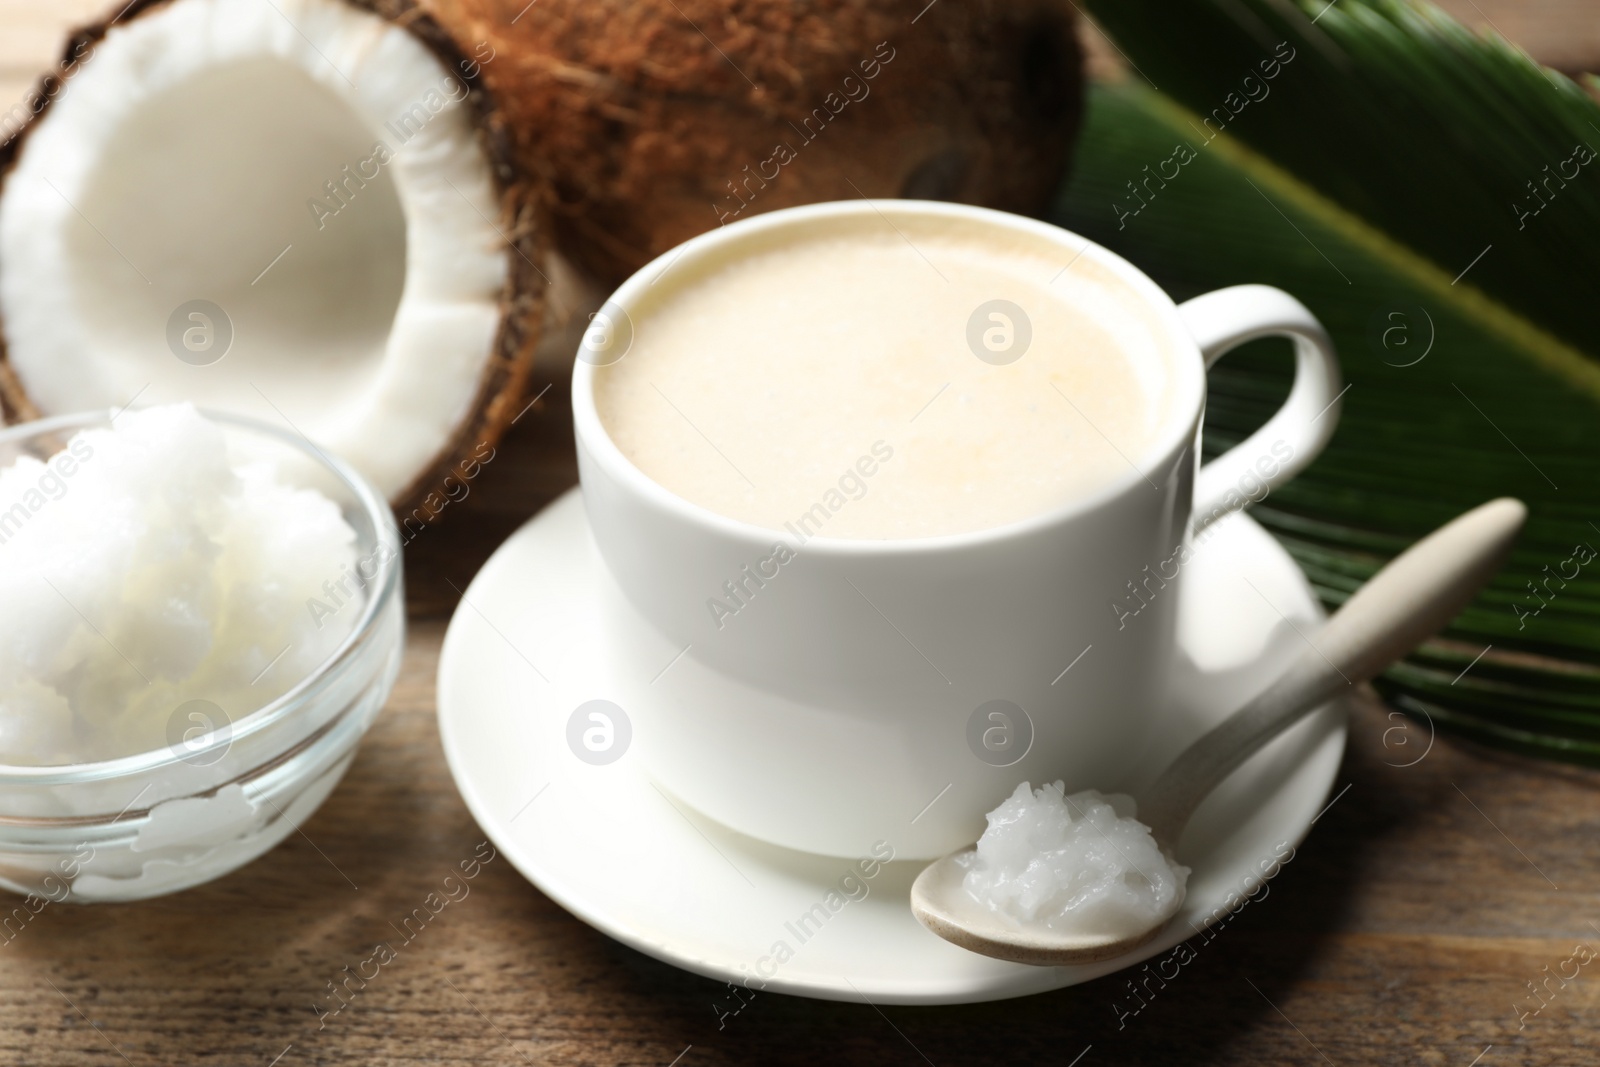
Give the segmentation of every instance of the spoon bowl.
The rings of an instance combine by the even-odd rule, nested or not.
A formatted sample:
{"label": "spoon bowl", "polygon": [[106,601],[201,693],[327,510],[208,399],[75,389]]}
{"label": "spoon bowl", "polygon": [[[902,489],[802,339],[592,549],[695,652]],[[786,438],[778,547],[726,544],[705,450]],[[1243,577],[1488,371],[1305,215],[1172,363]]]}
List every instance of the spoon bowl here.
{"label": "spoon bowl", "polygon": [[962,883],[966,872],[959,861],[976,851],[970,848],[943,857],[922,870],[913,884],[911,898],[914,915],[927,928],[953,944],[979,954],[1005,960],[1041,966],[1060,966],[1093,963],[1111,959],[1137,948],[1157,936],[1166,924],[1156,924],[1135,939],[1104,933],[1085,933],[1055,930],[1039,925],[1029,925],[988,910],[965,891]]}

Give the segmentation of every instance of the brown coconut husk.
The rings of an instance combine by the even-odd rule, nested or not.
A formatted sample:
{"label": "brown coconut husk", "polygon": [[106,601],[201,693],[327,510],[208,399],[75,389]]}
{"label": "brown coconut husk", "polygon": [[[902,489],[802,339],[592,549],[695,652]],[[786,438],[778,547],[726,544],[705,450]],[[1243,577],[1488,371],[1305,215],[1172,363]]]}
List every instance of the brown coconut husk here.
{"label": "brown coconut husk", "polygon": [[[422,0],[458,41],[490,44],[498,58],[483,69],[525,165],[553,189],[558,240],[562,250],[602,280],[614,283],[675,244],[732,218],[807,202],[865,197],[907,197],[961,201],[1027,214],[1041,214],[1063,177],[1083,112],[1082,58],[1071,0],[815,0],[537,0]],[[795,153],[771,181],[773,150],[782,143]]]}
{"label": "brown coconut husk", "polygon": [[[402,525],[410,530],[437,517],[446,507],[444,479],[471,480],[464,472],[483,446],[492,447],[522,410],[545,310],[547,283],[542,270],[550,233],[545,206],[549,201],[536,176],[526,169],[509,117],[451,32],[412,0],[346,0],[407,29],[470,88],[465,102],[475,117],[479,139],[492,168],[501,205],[497,225],[512,245],[510,280],[502,296],[494,352],[481,372],[470,414],[441,446],[434,460],[390,501]],[[133,0],[107,17],[69,34],[58,70],[72,70],[75,63],[92,62],[92,52],[115,25],[127,23],[173,0]],[[27,123],[0,146],[0,192],[30,133],[49,117],[50,105],[63,87],[63,78],[55,70],[43,77],[36,90],[40,101]],[[7,356],[4,323],[0,320],[0,413],[8,424],[38,418],[43,414],[28,396]]]}

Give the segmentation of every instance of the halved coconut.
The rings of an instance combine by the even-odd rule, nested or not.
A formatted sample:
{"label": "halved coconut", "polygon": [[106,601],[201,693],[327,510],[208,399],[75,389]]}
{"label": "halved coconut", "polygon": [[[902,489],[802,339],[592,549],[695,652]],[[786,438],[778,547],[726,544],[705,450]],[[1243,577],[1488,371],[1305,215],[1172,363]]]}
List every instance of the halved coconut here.
{"label": "halved coconut", "polygon": [[481,83],[493,50],[462,47],[409,0],[138,0],[112,19],[69,40],[67,76],[42,83],[37,117],[0,150],[0,402],[8,419],[182,399],[257,416],[298,432],[352,462],[403,510],[436,494],[450,468],[482,455],[520,410],[544,302],[536,191],[507,147],[498,109]]}

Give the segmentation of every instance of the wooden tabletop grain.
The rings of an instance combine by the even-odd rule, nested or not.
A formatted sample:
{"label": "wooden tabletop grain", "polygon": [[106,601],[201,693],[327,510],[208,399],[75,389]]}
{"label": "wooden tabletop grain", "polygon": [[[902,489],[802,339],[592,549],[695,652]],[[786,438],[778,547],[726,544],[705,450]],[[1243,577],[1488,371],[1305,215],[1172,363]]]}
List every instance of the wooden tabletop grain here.
{"label": "wooden tabletop grain", "polygon": [[[577,921],[497,860],[336,1016],[318,1019],[330,983],[341,979],[484,840],[451,783],[435,730],[434,680],[440,641],[459,588],[513,529],[576,479],[562,379],[546,372],[554,387],[504,444],[453,514],[406,549],[412,623],[402,678],[347,777],[320,812],[274,852],[219,882],[169,898],[130,905],[51,905],[0,950],[0,1065],[568,1064],[1073,1064],[1593,1064],[1600,1053],[1600,940],[1600,776],[1468,749],[1370,705],[1357,713],[1333,799],[1292,864],[1174,978],[1129,991],[1127,974],[1019,1001],[960,1008],[880,1007],[763,995],[720,1029],[715,1006],[724,987],[641,956]],[[1467,0],[1450,6],[1469,23],[1493,23],[1563,69],[1596,68],[1600,23],[1592,4]],[[65,24],[100,7],[82,0],[0,0],[0,101],[13,100],[51,56]]]}

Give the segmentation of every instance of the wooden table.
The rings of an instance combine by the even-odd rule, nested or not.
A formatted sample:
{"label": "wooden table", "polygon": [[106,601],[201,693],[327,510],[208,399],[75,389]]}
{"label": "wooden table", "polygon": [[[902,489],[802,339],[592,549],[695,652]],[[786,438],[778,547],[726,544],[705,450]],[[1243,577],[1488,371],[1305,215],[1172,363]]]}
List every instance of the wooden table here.
{"label": "wooden table", "polygon": [[[524,419],[451,518],[407,549],[412,627],[400,682],[345,781],[300,834],[234,876],[172,898],[131,905],[50,906],[0,951],[0,1064],[590,1064],[835,1063],[1272,1064],[1587,1064],[1600,1059],[1600,972],[1571,962],[1578,946],[1600,953],[1600,850],[1595,847],[1600,776],[1476,751],[1411,728],[1374,706],[1358,712],[1333,802],[1284,873],[1166,986],[1151,985],[1136,1015],[1124,975],[1021,1001],[960,1008],[882,1008],[763,995],[720,1030],[713,1005],[724,987],[646,958],[571,918],[498,859],[339,1015],[320,1021],[312,1005],[353,968],[483,840],[448,776],[434,722],[434,679],[440,642],[456,594],[505,535],[576,479],[564,402],[551,402]],[[99,5],[0,0],[0,83],[11,100],[53,52],[60,24]],[[1588,66],[1571,51],[1593,23],[1573,3],[1555,10],[1577,30],[1564,34],[1514,0],[1461,5],[1559,46],[1562,66]]]}

